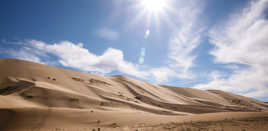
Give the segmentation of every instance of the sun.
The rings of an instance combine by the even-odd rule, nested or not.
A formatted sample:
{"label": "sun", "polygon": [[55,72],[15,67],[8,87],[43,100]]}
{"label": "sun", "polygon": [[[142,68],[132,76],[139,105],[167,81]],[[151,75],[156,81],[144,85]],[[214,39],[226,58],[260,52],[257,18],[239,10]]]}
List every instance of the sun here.
{"label": "sun", "polygon": [[149,12],[152,13],[157,13],[162,11],[166,8],[167,4],[167,0],[141,0],[141,6]]}
{"label": "sun", "polygon": [[173,7],[175,0],[131,0],[133,3],[131,7],[132,10],[133,8],[136,14],[130,22],[129,25],[129,27],[134,25],[135,24],[139,23],[144,24],[146,29],[145,36],[144,38],[146,38],[150,35],[150,31],[154,28],[158,31],[163,21],[164,22],[169,25],[173,26],[174,25],[172,21],[171,20],[170,15],[174,14],[176,11],[174,7]]}

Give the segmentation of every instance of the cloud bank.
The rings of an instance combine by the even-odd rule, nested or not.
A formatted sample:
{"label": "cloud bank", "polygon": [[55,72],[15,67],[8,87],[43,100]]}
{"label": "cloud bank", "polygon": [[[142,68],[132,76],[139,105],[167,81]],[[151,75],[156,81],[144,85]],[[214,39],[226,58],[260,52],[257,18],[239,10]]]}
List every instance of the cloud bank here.
{"label": "cloud bank", "polygon": [[23,47],[17,50],[11,49],[8,50],[9,55],[19,59],[21,59],[40,63],[49,64],[52,60],[51,61],[52,56],[56,58],[55,62],[59,62],[63,66],[77,69],[82,71],[91,72],[96,72],[104,74],[110,73],[114,71],[118,71],[126,74],[138,77],[143,78],[147,75],[145,72],[139,70],[137,66],[130,62],[124,60],[124,56],[122,51],[117,49],[112,48],[108,48],[102,55],[98,56],[90,52],[88,49],[84,48],[82,43],[75,44],[71,42],[67,41],[63,41],[58,43],[50,44],[41,41],[33,40],[28,40],[30,41],[25,41]]}

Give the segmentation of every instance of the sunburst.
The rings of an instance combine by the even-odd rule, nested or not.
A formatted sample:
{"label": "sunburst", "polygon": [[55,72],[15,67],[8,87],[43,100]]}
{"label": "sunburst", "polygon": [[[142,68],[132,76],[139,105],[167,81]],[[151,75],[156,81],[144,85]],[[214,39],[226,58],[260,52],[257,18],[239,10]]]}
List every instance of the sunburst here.
{"label": "sunburst", "polygon": [[145,30],[150,30],[153,22],[156,27],[156,29],[160,26],[161,20],[161,19],[168,24],[173,23],[170,21],[169,14],[170,12],[171,14],[173,9],[171,5],[173,0],[136,0],[134,6],[137,12],[137,15],[129,24],[131,27],[136,24],[139,23],[143,23],[145,24],[147,29]]}

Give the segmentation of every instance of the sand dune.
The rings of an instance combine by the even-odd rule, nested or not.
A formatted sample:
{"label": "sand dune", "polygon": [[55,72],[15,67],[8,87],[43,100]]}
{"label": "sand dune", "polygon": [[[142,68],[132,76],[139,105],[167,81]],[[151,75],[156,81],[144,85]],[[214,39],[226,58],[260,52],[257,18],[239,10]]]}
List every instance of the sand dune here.
{"label": "sand dune", "polygon": [[20,60],[8,59],[1,59],[0,64],[0,130],[13,130],[17,131],[22,130],[90,130],[134,130],[186,130],[201,130],[205,129],[218,130],[261,130],[265,131],[268,130],[268,104],[257,100],[217,90],[211,90],[205,91],[195,89],[156,85],[136,80],[122,76],[103,76],[92,74],[87,74]]}

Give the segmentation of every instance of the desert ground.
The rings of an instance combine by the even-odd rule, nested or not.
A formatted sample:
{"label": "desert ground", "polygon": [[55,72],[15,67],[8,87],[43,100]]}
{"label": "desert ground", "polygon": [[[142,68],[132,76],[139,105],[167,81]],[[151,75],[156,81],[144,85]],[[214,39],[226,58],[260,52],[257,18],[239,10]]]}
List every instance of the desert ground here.
{"label": "desert ground", "polygon": [[12,59],[0,59],[0,131],[268,131],[268,103],[242,96],[218,90],[201,90],[186,88],[156,85],[122,76],[104,76],[93,74],[88,74],[25,61]]}

